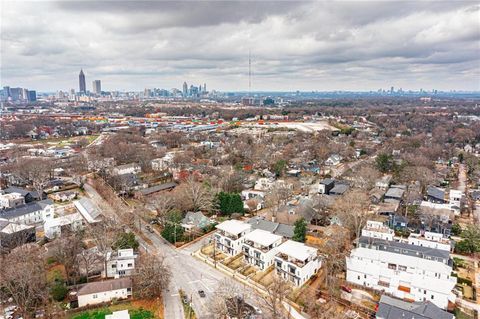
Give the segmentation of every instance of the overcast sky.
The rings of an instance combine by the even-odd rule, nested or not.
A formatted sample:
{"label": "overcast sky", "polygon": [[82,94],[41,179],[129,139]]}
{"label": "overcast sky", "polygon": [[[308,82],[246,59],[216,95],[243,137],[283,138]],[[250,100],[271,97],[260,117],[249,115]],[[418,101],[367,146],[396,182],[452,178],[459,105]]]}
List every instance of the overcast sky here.
{"label": "overcast sky", "polygon": [[31,2],[2,0],[1,8],[1,85],[17,86],[46,91],[74,88],[78,91],[78,73],[82,67],[86,75],[87,88],[91,90],[92,80],[101,79],[103,90],[142,90],[146,88],[181,88],[183,81],[196,85],[207,83],[207,89],[239,91],[248,89],[248,57],[251,50],[252,62],[252,90],[292,91],[297,90],[373,90],[392,87],[405,89],[480,90],[480,5],[478,1],[341,1],[317,2],[189,1],[175,2],[153,1],[63,1],[57,2],[37,1]]}

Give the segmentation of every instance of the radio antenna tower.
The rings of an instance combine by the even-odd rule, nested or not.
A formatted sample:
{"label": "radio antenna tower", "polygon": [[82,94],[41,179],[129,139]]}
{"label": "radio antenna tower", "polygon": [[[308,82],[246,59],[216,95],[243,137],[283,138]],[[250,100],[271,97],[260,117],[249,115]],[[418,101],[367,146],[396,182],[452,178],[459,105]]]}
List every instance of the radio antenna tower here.
{"label": "radio antenna tower", "polygon": [[249,88],[249,98],[251,95],[251,52],[249,49],[249,61],[248,59],[249,66],[249,70],[248,74],[249,78],[249,84],[248,82]]}

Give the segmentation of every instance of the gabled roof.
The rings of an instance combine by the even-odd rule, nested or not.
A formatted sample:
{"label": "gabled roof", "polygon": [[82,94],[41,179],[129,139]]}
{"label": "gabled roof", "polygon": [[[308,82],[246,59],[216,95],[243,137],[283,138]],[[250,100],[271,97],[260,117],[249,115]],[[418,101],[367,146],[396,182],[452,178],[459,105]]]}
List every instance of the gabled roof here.
{"label": "gabled roof", "polygon": [[131,288],[132,286],[132,282],[131,278],[121,278],[117,279],[109,280],[98,282],[94,282],[88,283],[81,288],[78,292],[77,296],[87,295],[97,293],[110,291],[122,289]]}
{"label": "gabled roof", "polygon": [[428,196],[443,200],[445,199],[445,190],[437,187],[431,186],[430,185],[427,189],[427,194]]}
{"label": "gabled roof", "polygon": [[282,236],[288,238],[292,238],[294,233],[294,227],[290,225],[274,222],[263,219],[259,217],[254,217],[246,221],[252,226],[252,230],[259,229],[266,231],[272,232],[274,234]]}
{"label": "gabled roof", "polygon": [[10,219],[29,214],[34,212],[43,210],[43,209],[49,205],[53,205],[53,201],[51,199],[47,199],[45,200],[32,202],[19,206],[2,210],[0,210],[0,218],[3,218]]}
{"label": "gabled roof", "polygon": [[378,310],[376,316],[382,319],[453,319],[454,315],[445,311],[428,301],[424,302],[417,302],[411,303],[384,295],[382,295],[380,299]]}

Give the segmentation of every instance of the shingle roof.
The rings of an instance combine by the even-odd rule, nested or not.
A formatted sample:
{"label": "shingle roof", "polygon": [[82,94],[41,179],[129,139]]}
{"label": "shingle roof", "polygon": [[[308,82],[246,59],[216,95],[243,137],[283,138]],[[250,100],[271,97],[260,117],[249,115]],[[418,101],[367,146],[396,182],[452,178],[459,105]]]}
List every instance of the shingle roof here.
{"label": "shingle roof", "polygon": [[405,243],[385,240],[381,239],[362,236],[359,239],[359,246],[367,248],[375,249],[410,256],[427,259],[435,260],[441,262],[445,264],[450,264],[451,262],[449,258],[450,252],[448,251],[437,249],[421,246],[413,245]]}
{"label": "shingle roof", "polygon": [[382,294],[379,304],[378,310],[376,316],[381,319],[451,319],[455,317],[451,314],[441,309],[429,301],[409,303],[402,300],[389,297]]}
{"label": "shingle roof", "polygon": [[294,227],[290,225],[273,222],[257,217],[254,217],[250,219],[249,218],[248,223],[252,226],[252,230],[259,229],[271,232],[277,235],[279,235],[288,238],[292,238],[293,236],[294,231]]}
{"label": "shingle roof", "polygon": [[96,293],[109,291],[123,289],[132,287],[132,282],[131,278],[121,278],[117,279],[109,280],[104,281],[88,283],[81,288],[78,292],[78,296],[91,294]]}
{"label": "shingle roof", "polygon": [[175,188],[177,185],[177,183],[173,182],[169,182],[171,183],[167,183],[154,186],[140,190],[140,193],[144,195],[147,195],[160,191]]}
{"label": "shingle roof", "polygon": [[427,195],[438,199],[444,200],[445,198],[445,192],[443,189],[431,186],[430,185],[427,189]]}
{"label": "shingle roof", "polygon": [[12,219],[13,218],[29,214],[34,212],[43,210],[46,206],[54,204],[52,203],[54,202],[50,199],[40,201],[32,202],[19,206],[2,210],[0,210],[0,218]]}

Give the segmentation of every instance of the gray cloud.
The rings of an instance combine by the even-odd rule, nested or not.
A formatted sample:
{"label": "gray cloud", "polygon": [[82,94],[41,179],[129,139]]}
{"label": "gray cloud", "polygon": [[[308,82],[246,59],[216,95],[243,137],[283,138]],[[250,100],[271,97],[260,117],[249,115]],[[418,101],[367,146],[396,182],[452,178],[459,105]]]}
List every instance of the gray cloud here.
{"label": "gray cloud", "polygon": [[146,87],[178,87],[185,81],[196,84],[207,82],[210,88],[225,90],[246,90],[248,83],[248,51],[252,53],[254,74],[253,87],[258,90],[297,90],[374,89],[385,87],[456,89],[480,89],[480,28],[478,3],[461,1],[348,1],[331,2],[198,1],[78,1],[42,2],[3,1],[1,21],[1,84],[22,86],[45,90],[76,88],[79,68],[86,70],[87,80],[102,79],[104,89],[142,89]]}

